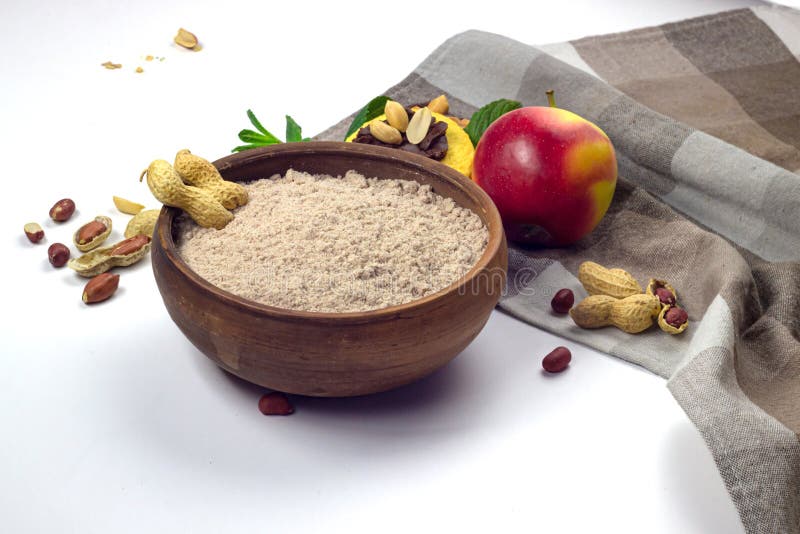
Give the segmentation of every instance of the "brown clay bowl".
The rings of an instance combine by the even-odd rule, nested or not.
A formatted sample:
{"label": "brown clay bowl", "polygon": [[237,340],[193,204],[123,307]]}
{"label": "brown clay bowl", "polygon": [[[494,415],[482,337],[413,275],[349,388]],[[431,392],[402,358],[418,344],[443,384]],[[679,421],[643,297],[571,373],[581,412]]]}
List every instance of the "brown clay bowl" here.
{"label": "brown clay bowl", "polygon": [[490,235],[487,249],[474,267],[462,278],[441,291],[409,303],[367,312],[343,313],[323,313],[288,310],[256,303],[215,287],[191,270],[177,253],[174,221],[180,210],[164,207],[158,219],[152,247],[152,261],[156,282],[168,312],[185,336],[203,353],[222,368],[250,382],[281,391],[312,396],[352,396],[385,391],[416,380],[436,370],[458,355],[481,331],[504,288],[507,265],[507,248],[500,217],[490,198],[471,180],[441,163],[392,149],[347,143],[311,142],[274,145],[229,156],[214,162],[225,179],[245,181],[284,173],[288,169],[342,176],[351,168],[369,176],[412,180],[431,185],[434,191],[477,213],[486,224]]}

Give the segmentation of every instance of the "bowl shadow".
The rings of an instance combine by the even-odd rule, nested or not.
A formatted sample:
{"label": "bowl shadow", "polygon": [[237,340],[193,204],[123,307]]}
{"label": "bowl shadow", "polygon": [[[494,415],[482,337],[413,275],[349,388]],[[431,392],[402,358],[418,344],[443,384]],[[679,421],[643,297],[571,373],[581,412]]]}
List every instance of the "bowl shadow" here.
{"label": "bowl shadow", "polygon": [[[297,412],[323,417],[348,417],[355,416],[361,419],[374,417],[382,419],[393,416],[414,417],[424,416],[426,412],[440,410],[442,405],[458,404],[459,399],[469,394],[466,365],[460,364],[466,355],[467,350],[452,361],[428,375],[411,383],[388,391],[352,397],[316,397],[292,394],[288,395],[294,405]],[[259,396],[272,390],[249,382],[206,360],[203,364],[214,365],[234,389],[249,397]],[[197,358],[201,362],[205,357],[198,351]]]}

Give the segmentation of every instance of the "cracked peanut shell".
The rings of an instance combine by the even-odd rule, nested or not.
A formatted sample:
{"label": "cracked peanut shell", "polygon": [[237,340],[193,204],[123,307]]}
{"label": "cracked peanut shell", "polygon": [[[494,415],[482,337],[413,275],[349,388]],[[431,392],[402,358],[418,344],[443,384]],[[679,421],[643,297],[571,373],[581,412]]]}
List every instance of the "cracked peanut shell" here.
{"label": "cracked peanut shell", "polygon": [[137,236],[133,237],[119,242],[113,245],[93,250],[77,258],[70,259],[67,265],[74,270],[80,275],[86,277],[92,277],[105,272],[115,267],[124,267],[129,266],[141,260],[151,248],[151,241],[149,237],[141,236],[147,239],[144,244],[136,250],[124,255],[112,254],[114,250],[136,238]]}
{"label": "cracked peanut shell", "polygon": [[[82,252],[87,252],[100,246],[108,237],[112,230],[112,221],[109,217],[98,215],[89,223],[83,225],[73,233],[73,242],[78,250]],[[81,239],[80,235],[84,228],[93,223],[102,225],[106,228],[102,232],[86,242]]]}
{"label": "cracked peanut shell", "polygon": [[[646,289],[647,294],[659,296],[663,306],[671,306],[676,304],[678,296],[676,291],[666,280],[651,278]],[[672,303],[665,303],[658,294],[658,289],[663,288],[670,292],[672,296]]]}
{"label": "cracked peanut shell", "polygon": [[688,327],[689,322],[687,317],[685,321],[678,327],[673,326],[666,321],[666,315],[673,306],[663,305],[660,313],[659,313],[657,321],[659,326],[661,330],[670,334],[675,335],[679,334],[685,331]]}

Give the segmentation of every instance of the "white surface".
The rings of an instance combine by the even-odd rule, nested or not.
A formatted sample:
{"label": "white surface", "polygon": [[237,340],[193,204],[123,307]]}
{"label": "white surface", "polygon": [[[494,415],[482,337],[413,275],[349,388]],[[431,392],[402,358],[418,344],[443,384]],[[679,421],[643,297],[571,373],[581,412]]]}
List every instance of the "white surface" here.
{"label": "white surface", "polygon": [[[7,248],[0,269],[5,282],[0,413],[4,431],[0,446],[0,512],[4,532],[277,532],[401,532],[418,531],[731,533],[742,529],[709,452],[658,377],[496,313],[478,339],[448,367],[422,382],[391,393],[350,400],[295,399],[297,412],[289,418],[264,418],[255,407],[262,391],[218,370],[185,340],[166,314],[146,263],[122,272],[121,288],[111,301],[89,309],[79,301],[83,280],[46,262],[47,245],[68,240],[79,222],[104,212],[115,219],[117,239],[129,218],[114,211],[110,195],[150,199],[137,174],[151,161],[185,147],[213,159],[225,155],[246,123],[245,110],[252,107],[267,127],[282,135],[284,113],[290,113],[310,135],[333,123],[403,77],[449,35],[470,28],[489,30],[535,44],[635,28],[746,5],[743,1],[692,1],[548,2],[525,7],[497,1],[479,8],[456,2],[391,4],[295,3],[278,8],[270,3],[210,2],[162,3],[148,0],[112,7],[103,2],[5,3],[0,21],[0,144],[4,153],[2,237]],[[550,377],[540,372],[540,358],[559,343],[571,347],[575,359],[567,373]],[[77,200],[79,212],[70,224],[46,223],[49,205],[66,195]],[[170,45],[179,25],[197,32],[205,48],[197,54]],[[23,223],[41,221],[48,235],[45,244],[30,245],[21,233]],[[98,66],[107,59],[124,64],[124,69],[110,72]],[[145,54],[167,57],[164,62],[144,62]]]}

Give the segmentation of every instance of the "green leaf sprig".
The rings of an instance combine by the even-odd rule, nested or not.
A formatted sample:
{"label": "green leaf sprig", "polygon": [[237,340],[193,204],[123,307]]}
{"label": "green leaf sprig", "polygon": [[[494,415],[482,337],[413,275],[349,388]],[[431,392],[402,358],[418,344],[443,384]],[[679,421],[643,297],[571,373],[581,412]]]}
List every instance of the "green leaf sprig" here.
{"label": "green leaf sprig", "polygon": [[465,131],[469,136],[474,146],[477,146],[479,140],[490,124],[506,113],[522,107],[519,101],[504,99],[498,99],[484,106],[475,112],[472,116],[469,123],[465,129]]}
{"label": "green leaf sprig", "polygon": [[[239,132],[238,136],[241,141],[248,144],[238,146],[232,149],[232,152],[239,152],[259,147],[282,143],[282,141],[263,127],[252,111],[248,108],[247,115],[251,123],[257,130],[244,129]],[[302,137],[302,128],[288,115],[286,115],[286,142],[301,142],[310,141],[311,139]]]}
{"label": "green leaf sprig", "polygon": [[352,122],[345,136],[345,140],[367,122],[383,114],[386,102],[389,100],[389,97],[382,95],[374,98],[361,109]]}

